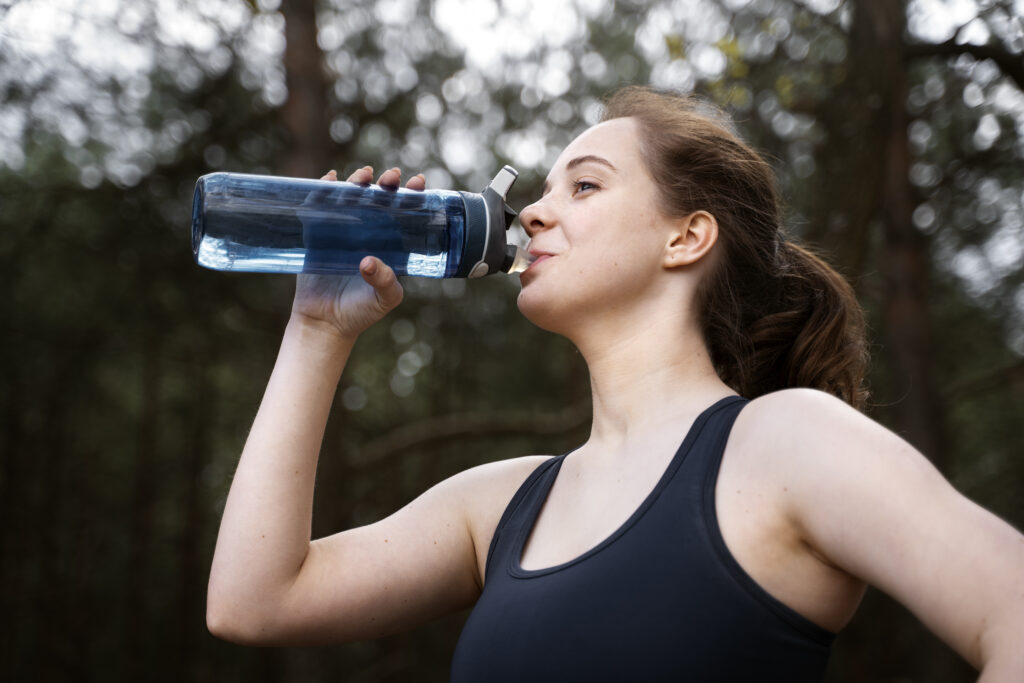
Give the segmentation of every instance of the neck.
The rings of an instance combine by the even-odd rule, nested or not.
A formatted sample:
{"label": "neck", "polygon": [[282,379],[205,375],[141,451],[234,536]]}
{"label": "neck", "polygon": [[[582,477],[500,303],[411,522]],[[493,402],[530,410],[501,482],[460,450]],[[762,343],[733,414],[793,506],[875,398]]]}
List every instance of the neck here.
{"label": "neck", "polygon": [[593,421],[589,444],[620,444],[632,439],[642,439],[664,427],[677,428],[680,420],[692,418],[715,401],[735,392],[721,381],[715,372],[701,333],[684,307],[678,305],[678,313],[667,315],[635,310],[621,316],[611,315],[605,316],[573,339],[587,363],[590,372],[593,402]]}

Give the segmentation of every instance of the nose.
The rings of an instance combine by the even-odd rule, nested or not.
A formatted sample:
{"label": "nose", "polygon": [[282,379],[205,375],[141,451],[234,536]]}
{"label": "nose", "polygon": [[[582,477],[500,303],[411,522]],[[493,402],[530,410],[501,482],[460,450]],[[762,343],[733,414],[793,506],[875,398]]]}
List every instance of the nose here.
{"label": "nose", "polygon": [[519,215],[521,224],[528,236],[532,238],[537,232],[550,228],[553,223],[553,218],[549,208],[545,203],[543,197],[521,210]]}

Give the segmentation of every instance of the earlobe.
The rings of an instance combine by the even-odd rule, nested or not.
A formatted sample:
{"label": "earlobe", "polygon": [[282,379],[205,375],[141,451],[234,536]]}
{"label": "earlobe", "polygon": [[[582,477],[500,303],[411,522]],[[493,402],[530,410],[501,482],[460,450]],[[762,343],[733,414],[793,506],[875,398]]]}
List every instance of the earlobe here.
{"label": "earlobe", "polygon": [[693,264],[701,260],[711,249],[717,241],[718,233],[718,224],[714,216],[706,211],[697,211],[676,221],[668,242],[665,253],[664,266],[669,269]]}

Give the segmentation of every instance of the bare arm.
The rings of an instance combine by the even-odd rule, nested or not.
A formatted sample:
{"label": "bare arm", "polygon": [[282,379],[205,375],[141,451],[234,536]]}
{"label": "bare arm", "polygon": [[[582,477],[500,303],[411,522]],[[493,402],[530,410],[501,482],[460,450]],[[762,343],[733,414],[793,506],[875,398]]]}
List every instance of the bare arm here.
{"label": "bare arm", "polygon": [[355,342],[294,315],[287,327],[275,367],[243,452],[226,502],[210,574],[207,613],[208,626],[215,635],[248,640],[259,636],[243,630],[261,623],[275,613],[306,560],[310,542],[313,489],[320,445],[338,379]]}
{"label": "bare arm", "polygon": [[[213,634],[238,642],[266,644],[309,643],[375,637],[469,605],[479,592],[478,557],[467,512],[472,496],[496,484],[502,489],[508,465],[478,468],[444,481],[384,521],[311,542],[312,501],[318,454],[336,386],[358,334],[401,302],[402,290],[392,270],[370,256],[361,263],[361,278],[300,276],[293,310],[269,384],[242,453],[224,511],[210,575],[207,606],[207,624]],[[397,173],[392,171],[381,177],[381,184],[398,185]],[[351,180],[369,182],[370,169],[362,169]],[[422,189],[422,178],[409,182],[414,189]]]}
{"label": "bare arm", "polygon": [[911,610],[920,620],[978,670],[984,683],[1024,680],[1024,650],[1020,636],[1024,633],[1024,534],[956,492],[925,457],[900,438],[830,395],[808,390],[790,390],[762,397],[761,428],[768,430],[774,451],[788,453],[782,464],[788,486],[791,515],[808,544],[840,568],[891,595]]}

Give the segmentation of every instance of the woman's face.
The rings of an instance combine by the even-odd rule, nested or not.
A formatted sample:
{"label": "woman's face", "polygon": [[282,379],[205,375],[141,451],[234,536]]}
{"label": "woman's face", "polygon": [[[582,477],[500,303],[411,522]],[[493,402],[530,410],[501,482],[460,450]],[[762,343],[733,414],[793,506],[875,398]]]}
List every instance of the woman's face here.
{"label": "woman's face", "polygon": [[656,185],[640,155],[639,127],[633,118],[622,118],[605,121],[585,131],[563,151],[546,179],[541,198],[520,212],[520,221],[531,239],[529,249],[538,258],[520,276],[522,287],[518,302],[521,312],[539,327],[563,333],[581,316],[625,310],[658,283],[670,220],[660,211]]}

